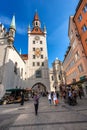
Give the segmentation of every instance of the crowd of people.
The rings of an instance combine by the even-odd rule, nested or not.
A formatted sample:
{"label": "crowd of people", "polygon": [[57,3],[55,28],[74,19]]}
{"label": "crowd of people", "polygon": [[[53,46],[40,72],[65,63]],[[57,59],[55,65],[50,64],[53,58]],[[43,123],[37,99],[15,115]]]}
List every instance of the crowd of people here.
{"label": "crowd of people", "polygon": [[61,91],[61,98],[64,98],[65,103],[68,103],[70,105],[76,105],[77,103],[77,98],[78,96],[81,100],[82,99],[83,93],[83,92],[82,88],[79,88],[75,89],[77,88],[68,87],[67,89],[67,87]]}
{"label": "crowd of people", "polygon": [[[50,105],[53,104],[56,106],[57,106],[59,102],[59,98],[64,99],[64,102],[69,104],[70,105],[76,105],[77,103],[77,98],[78,96],[81,100],[82,99],[83,93],[82,89],[81,88],[77,89],[69,87],[68,88],[66,87],[62,89],[60,89],[60,94],[58,91],[52,92],[48,92],[47,95],[48,101]],[[39,100],[39,99],[41,96],[41,94],[38,94],[36,91],[33,95],[33,97],[32,97],[34,102],[35,114],[36,116],[38,114]],[[24,95],[22,91],[21,94],[21,105],[24,105]]]}
{"label": "crowd of people", "polygon": [[49,92],[48,95],[48,100],[50,105],[51,105],[53,100],[53,103],[55,106],[58,105],[59,101],[58,99],[59,97],[59,93],[57,92]]}

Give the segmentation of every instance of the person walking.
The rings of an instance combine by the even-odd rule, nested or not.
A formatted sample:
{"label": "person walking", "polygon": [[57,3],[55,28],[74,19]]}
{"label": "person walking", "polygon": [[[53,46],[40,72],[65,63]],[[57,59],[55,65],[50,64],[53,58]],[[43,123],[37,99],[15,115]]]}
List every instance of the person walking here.
{"label": "person walking", "polygon": [[56,103],[57,99],[57,96],[55,91],[53,94],[53,99],[54,105],[58,105]]}
{"label": "person walking", "polygon": [[38,114],[38,110],[39,102],[39,97],[37,93],[35,93],[34,96],[34,102],[35,114],[36,116]]}
{"label": "person walking", "polygon": [[80,88],[78,91],[79,98],[82,99],[82,92]]}
{"label": "person walking", "polygon": [[48,99],[50,106],[51,104],[51,99],[52,101],[51,94],[49,91],[48,95]]}
{"label": "person walking", "polygon": [[24,105],[24,94],[21,90],[21,105]]}

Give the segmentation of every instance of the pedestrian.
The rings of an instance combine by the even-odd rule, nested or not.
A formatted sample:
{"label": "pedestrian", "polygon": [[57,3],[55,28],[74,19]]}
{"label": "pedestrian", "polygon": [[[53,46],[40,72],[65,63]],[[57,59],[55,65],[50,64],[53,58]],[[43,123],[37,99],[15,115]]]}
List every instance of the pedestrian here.
{"label": "pedestrian", "polygon": [[21,105],[24,105],[24,94],[21,90]]}
{"label": "pedestrian", "polygon": [[80,88],[78,91],[79,98],[82,99],[82,92]]}
{"label": "pedestrian", "polygon": [[35,111],[35,115],[39,114],[38,113],[39,100],[39,96],[36,92],[34,95],[34,103]]}
{"label": "pedestrian", "polygon": [[69,88],[68,95],[68,102],[70,106],[72,103],[72,93],[70,89]]}
{"label": "pedestrian", "polygon": [[56,103],[57,99],[58,101],[57,96],[55,91],[53,94],[53,99],[54,105],[58,105]]}
{"label": "pedestrian", "polygon": [[50,106],[51,104],[51,99],[52,101],[51,94],[49,91],[48,95],[48,99]]}

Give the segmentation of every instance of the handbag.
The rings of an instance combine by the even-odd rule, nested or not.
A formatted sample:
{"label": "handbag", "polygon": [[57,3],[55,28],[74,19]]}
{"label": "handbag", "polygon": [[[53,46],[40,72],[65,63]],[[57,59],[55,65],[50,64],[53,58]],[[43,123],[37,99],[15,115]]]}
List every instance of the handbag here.
{"label": "handbag", "polygon": [[55,99],[55,103],[57,106],[59,102],[58,98],[56,101]]}

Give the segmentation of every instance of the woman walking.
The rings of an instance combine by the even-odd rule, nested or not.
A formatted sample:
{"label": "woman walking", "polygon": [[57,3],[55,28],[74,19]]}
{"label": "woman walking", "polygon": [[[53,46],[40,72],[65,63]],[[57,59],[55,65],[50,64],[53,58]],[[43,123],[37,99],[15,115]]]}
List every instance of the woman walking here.
{"label": "woman walking", "polygon": [[34,103],[35,111],[35,115],[39,114],[38,113],[38,109],[39,101],[39,97],[36,92],[34,95]]}
{"label": "woman walking", "polygon": [[53,99],[54,105],[57,105],[57,100],[58,102],[57,96],[55,91],[53,94]]}

